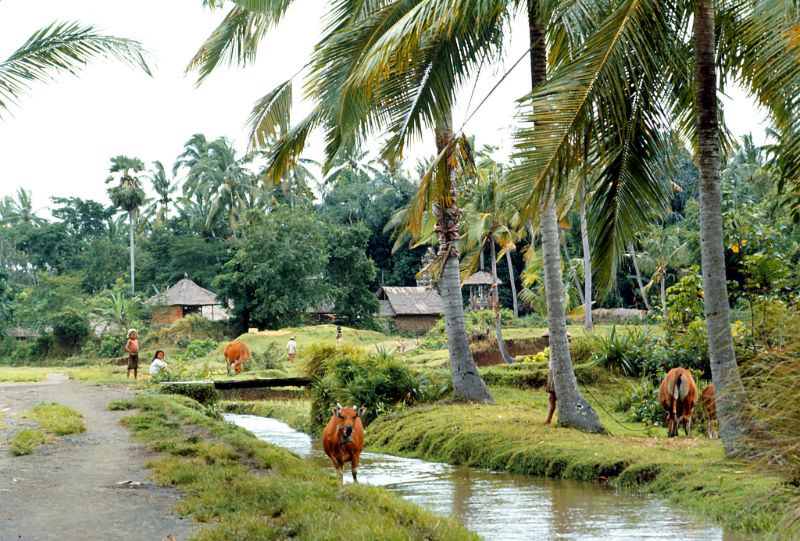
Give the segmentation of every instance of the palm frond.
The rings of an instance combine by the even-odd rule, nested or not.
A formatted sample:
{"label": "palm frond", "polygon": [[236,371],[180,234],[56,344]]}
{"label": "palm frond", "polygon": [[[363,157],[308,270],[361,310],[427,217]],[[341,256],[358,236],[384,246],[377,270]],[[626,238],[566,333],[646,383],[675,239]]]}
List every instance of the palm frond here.
{"label": "palm frond", "polygon": [[92,26],[83,26],[75,22],[63,22],[52,24],[37,31],[18,49],[4,61],[0,62],[0,111],[7,110],[12,104],[17,104],[20,97],[29,91],[33,83],[50,80],[60,71],[75,74],[90,61],[101,58],[113,58],[131,66],[141,68],[146,74],[151,75],[143,47],[138,41],[101,34]]}
{"label": "palm frond", "polygon": [[263,148],[275,137],[280,133],[286,133],[291,122],[291,112],[293,92],[291,79],[279,85],[255,103],[248,122],[251,127],[250,144],[250,149]]}
{"label": "palm frond", "polygon": [[[571,171],[585,162],[598,140],[608,147],[615,140],[617,146],[623,146],[628,137],[630,107],[645,92],[664,94],[663,82],[674,64],[673,58],[663,52],[674,39],[670,24],[676,18],[668,3],[657,0],[624,0],[587,41],[576,59],[558,67],[547,82],[530,94],[523,102],[527,112],[520,116],[524,126],[516,135],[517,158],[521,161],[511,172],[507,189],[508,197],[532,216],[550,190],[562,191]],[[649,97],[649,105],[659,106],[658,96]]]}
{"label": "palm frond", "polygon": [[259,12],[254,12],[242,7],[235,6],[227,15],[196,52],[186,68],[186,72],[197,71],[198,75],[196,85],[200,85],[213,71],[219,64],[232,65],[248,65],[255,61],[259,44],[271,26],[271,19]]}
{"label": "palm frond", "polygon": [[[282,136],[270,149],[267,168],[264,174],[266,182],[272,184],[280,184],[282,178],[290,172],[296,165],[303,151],[307,137],[323,120],[321,109],[317,108]],[[253,133],[251,136],[251,140],[257,136]]]}

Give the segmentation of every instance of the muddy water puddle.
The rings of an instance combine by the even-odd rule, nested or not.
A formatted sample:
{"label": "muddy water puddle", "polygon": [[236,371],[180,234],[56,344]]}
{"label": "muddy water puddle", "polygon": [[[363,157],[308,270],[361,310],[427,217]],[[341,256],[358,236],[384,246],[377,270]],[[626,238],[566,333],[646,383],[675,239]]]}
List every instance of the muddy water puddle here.
{"label": "muddy water puddle", "polygon": [[[690,515],[665,500],[633,491],[613,489],[585,482],[575,482],[492,472],[484,470],[376,453],[364,452],[359,470],[359,482],[391,489],[407,500],[436,513],[456,518],[484,539],[493,541],[548,540],[620,540],[743,541],[754,539],[727,532],[723,528]],[[321,467],[333,470],[319,442],[275,419],[254,416],[225,414],[227,420],[250,431],[260,439],[285,448],[302,457],[317,461]],[[351,482],[350,472],[345,469],[345,482]]]}

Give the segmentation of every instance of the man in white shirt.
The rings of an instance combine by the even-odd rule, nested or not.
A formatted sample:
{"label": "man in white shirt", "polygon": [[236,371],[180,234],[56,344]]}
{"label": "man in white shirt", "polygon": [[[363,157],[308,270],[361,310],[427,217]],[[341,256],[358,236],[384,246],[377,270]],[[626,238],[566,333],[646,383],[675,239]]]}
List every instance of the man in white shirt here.
{"label": "man in white shirt", "polygon": [[294,362],[296,358],[296,344],[295,339],[293,335],[287,343],[287,350],[288,358],[289,362]]}
{"label": "man in white shirt", "polygon": [[156,376],[163,370],[168,367],[167,363],[163,360],[165,355],[162,350],[158,350],[155,354],[154,358],[150,365],[149,370],[149,374],[152,376]]}

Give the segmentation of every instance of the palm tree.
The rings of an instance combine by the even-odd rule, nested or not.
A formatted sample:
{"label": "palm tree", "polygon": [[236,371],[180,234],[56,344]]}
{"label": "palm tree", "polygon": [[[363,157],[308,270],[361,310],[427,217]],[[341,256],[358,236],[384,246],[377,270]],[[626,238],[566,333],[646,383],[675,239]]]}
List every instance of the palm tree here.
{"label": "palm tree", "polygon": [[[680,257],[687,246],[687,242],[680,243],[680,231],[676,225],[668,228],[660,228],[643,241],[644,250],[640,255],[643,263],[642,267],[650,276],[650,281],[640,289],[645,297],[645,304],[649,305],[646,296],[648,292],[655,284],[659,284],[660,298],[662,309],[666,307],[666,282],[668,274],[670,268],[680,267]],[[632,261],[637,264],[635,255]]]}
{"label": "palm tree", "polygon": [[17,189],[16,199],[7,196],[4,200],[4,208],[0,218],[0,223],[17,225],[38,226],[42,225],[47,222],[38,216],[33,208],[32,194],[30,190],[26,190],[21,187]]}
{"label": "palm tree", "polygon": [[[488,244],[491,257],[492,281],[492,303],[496,338],[502,358],[507,363],[513,363],[514,359],[509,353],[503,340],[499,301],[496,245],[500,244],[501,250],[500,258],[514,248],[514,237],[516,233],[512,229],[511,223],[513,216],[509,217],[510,209],[501,207],[500,189],[502,172],[499,164],[493,163],[484,163],[477,171],[477,180],[472,187],[466,212],[467,248],[470,250],[463,263],[465,275],[470,275],[476,271]],[[514,277],[511,273],[512,286]]]}
{"label": "palm tree", "polygon": [[203,134],[195,134],[186,143],[183,152],[176,161],[173,169],[176,173],[182,169],[187,169],[185,181],[183,185],[184,198],[192,200],[194,204],[203,210],[203,229],[208,232],[212,231],[221,217],[227,217],[227,225],[231,233],[235,235],[239,219],[245,211],[254,205],[256,177],[244,167],[247,158],[237,158],[235,149],[229,141],[222,137],[209,142]]}
{"label": "palm tree", "polygon": [[164,223],[167,218],[170,204],[173,200],[172,196],[177,188],[173,180],[168,177],[163,164],[159,161],[154,161],[152,170],[148,175],[154,190],[157,196],[151,206],[148,213],[155,215],[157,222]]}
{"label": "palm tree", "polygon": [[[135,257],[134,244],[136,216],[140,206],[145,202],[145,195],[138,178],[129,174],[144,171],[144,163],[139,159],[120,155],[111,159],[112,164],[110,168],[110,173],[122,173],[119,180],[119,184],[108,189],[109,196],[114,206],[128,213],[129,219],[130,274],[131,286],[131,296],[135,295]],[[114,176],[109,176],[106,181],[107,184],[114,181]]]}
{"label": "palm tree", "polygon": [[29,91],[35,82],[51,80],[56,73],[63,71],[75,73],[91,60],[111,57],[130,65],[138,67],[150,74],[140,43],[136,41],[100,34],[95,27],[63,22],[52,24],[37,31],[19,48],[0,64],[0,117],[13,105],[18,104],[21,97]]}
{"label": "palm tree", "polygon": [[[459,235],[460,211],[457,204],[456,169],[458,158],[456,148],[463,140],[453,134],[451,108],[458,79],[452,75],[453,60],[458,59],[457,69],[464,70],[486,54],[482,43],[465,42],[471,49],[465,52],[463,44],[454,41],[434,42],[430,37],[425,39],[428,54],[415,56],[413,70],[399,73],[388,82],[360,84],[352,93],[345,87],[363,55],[375,42],[363,31],[369,27],[379,34],[413,6],[398,5],[386,10],[369,11],[359,6],[336,6],[334,22],[318,47],[312,62],[312,84],[308,85],[310,96],[317,105],[306,118],[290,129],[291,80],[284,82],[257,102],[251,120],[253,129],[251,139],[256,145],[279,133],[283,135],[272,150],[267,179],[277,183],[297,161],[310,131],[319,126],[326,128],[328,163],[344,148],[358,145],[368,131],[367,127],[380,125],[374,119],[391,117],[391,140],[385,152],[385,156],[399,157],[406,140],[415,138],[423,127],[433,128],[437,146],[437,171],[423,179],[409,216],[422,216],[430,207],[436,217],[440,248],[439,259],[442,270],[440,283],[445,305],[445,316],[454,392],[458,398],[489,403],[492,399],[478,372],[471,354],[466,334],[460,285],[457,242]],[[261,31],[252,30],[253,17],[248,24],[220,26],[199,51],[191,66],[199,70],[202,78],[228,55],[246,63],[255,49],[250,46],[244,55],[242,32],[252,37]],[[257,2],[246,2],[250,8],[276,21],[274,10]],[[228,35],[228,45],[220,47],[220,37]]]}
{"label": "palm tree", "polygon": [[730,322],[730,314],[725,267],[721,193],[720,188],[720,151],[715,38],[715,13],[713,0],[695,0],[693,38],[695,98],[698,159],[700,174],[700,214],[701,260],[707,332],[711,370],[717,396],[717,408],[721,435],[727,454],[738,454],[745,446],[743,439],[753,428],[749,415],[749,404],[742,385],[737,365]]}
{"label": "palm tree", "polygon": [[[669,118],[687,140],[696,141],[701,175],[701,247],[708,341],[714,382],[719,390],[721,433],[726,453],[735,455],[746,448],[746,435],[752,427],[733,349],[725,275],[719,178],[719,121],[716,91],[716,69],[721,69],[724,77],[736,77],[769,110],[778,129],[779,143],[775,147],[782,155],[777,164],[784,176],[800,172],[796,160],[800,147],[800,132],[796,131],[797,105],[795,99],[800,88],[800,41],[790,38],[799,21],[797,11],[786,2],[769,0],[724,4],[716,14],[713,1],[665,2],[658,0],[621,0],[596,20],[601,21],[571,60],[558,67],[550,82],[531,95],[533,113],[529,119],[537,128],[523,134],[519,144],[530,149],[529,171],[539,192],[544,191],[552,171],[572,170],[578,165],[576,157],[591,156],[594,162],[612,168],[624,167],[639,174],[620,177],[625,183],[612,192],[618,203],[606,199],[601,189],[595,211],[612,219],[623,200],[634,207],[650,200],[656,186],[649,161],[664,145],[659,134]],[[607,241],[601,230],[597,244],[608,249],[594,252],[609,253],[615,258],[625,244]],[[638,120],[634,130],[621,128],[626,118]],[[530,181],[517,183],[517,188],[531,190]],[[718,42],[715,35],[715,14],[721,31]],[[693,38],[693,47],[687,47],[688,36]],[[689,36],[691,19],[693,35]]]}

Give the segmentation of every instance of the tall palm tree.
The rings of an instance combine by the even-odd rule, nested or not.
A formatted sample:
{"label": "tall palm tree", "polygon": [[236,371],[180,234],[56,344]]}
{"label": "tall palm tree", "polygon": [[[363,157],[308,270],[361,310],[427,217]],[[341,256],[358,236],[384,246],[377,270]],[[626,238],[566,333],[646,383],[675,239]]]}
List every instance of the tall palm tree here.
{"label": "tall palm tree", "polygon": [[[551,171],[575,169],[576,157],[591,156],[594,162],[611,168],[624,166],[639,174],[621,177],[625,184],[607,193],[636,207],[656,188],[649,161],[662,145],[659,134],[669,118],[687,140],[696,141],[701,172],[701,244],[709,350],[714,381],[718,386],[722,440],[727,454],[737,454],[746,448],[746,435],[752,426],[733,351],[725,277],[719,180],[720,131],[716,91],[716,69],[720,69],[725,77],[736,77],[771,113],[781,139],[776,147],[783,155],[778,164],[787,181],[797,182],[800,170],[794,160],[800,156],[800,133],[796,130],[797,106],[795,98],[800,92],[800,41],[792,38],[800,21],[791,1],[722,2],[715,14],[713,1],[621,0],[613,3],[611,12],[598,17],[599,24],[574,57],[555,71],[550,82],[532,94],[533,112],[529,120],[537,127],[522,136],[520,144],[528,148],[529,169],[540,192],[545,190]],[[615,259],[625,244],[608,242],[600,230],[597,244],[608,250],[595,250],[595,254],[611,253]],[[619,205],[604,199],[603,190],[594,211],[613,219]],[[636,130],[621,129],[626,118],[640,119]],[[516,188],[530,190],[532,183],[519,181]],[[715,19],[721,34],[715,37]],[[694,46],[687,47],[690,36]]]}
{"label": "tall palm tree", "polygon": [[57,72],[77,73],[88,61],[111,57],[129,65],[138,67],[150,74],[141,44],[137,41],[101,34],[92,26],[84,26],[73,21],[52,24],[33,33],[27,41],[7,58],[0,62],[0,119],[11,105],[17,105],[21,97],[29,91],[34,83],[51,80]]}
{"label": "tall palm tree", "polygon": [[753,429],[748,413],[749,405],[740,377],[736,360],[730,321],[730,314],[725,267],[720,178],[720,142],[717,92],[717,73],[715,31],[715,12],[713,0],[695,0],[693,37],[695,98],[698,159],[700,174],[700,219],[701,259],[704,299],[711,371],[716,393],[721,438],[728,454],[740,453],[745,445],[742,438]]}
{"label": "tall palm tree", "polygon": [[[145,195],[138,178],[130,174],[144,171],[144,163],[139,159],[121,155],[111,158],[112,164],[110,168],[110,173],[121,173],[118,184],[108,188],[108,194],[114,206],[128,213],[129,221],[130,274],[131,290],[131,296],[135,295],[135,238],[136,216],[140,207],[145,202]],[[109,176],[106,181],[107,184],[114,181],[114,176]]]}
{"label": "tall palm tree", "polygon": [[[423,128],[434,129],[438,157],[436,171],[424,179],[410,215],[423,215],[430,207],[436,217],[440,247],[439,254],[442,271],[440,283],[445,304],[445,318],[455,396],[464,399],[489,403],[492,399],[478,372],[470,351],[466,334],[460,285],[457,241],[459,234],[460,211],[457,204],[456,169],[458,158],[456,148],[462,140],[453,134],[451,111],[455,90],[462,77],[451,70],[464,71],[487,54],[483,45],[498,42],[500,35],[496,32],[485,42],[434,41],[430,36],[423,41],[426,54],[415,56],[412,68],[380,82],[361,84],[351,92],[345,87],[363,55],[375,43],[374,39],[414,7],[409,4],[386,2],[386,6],[337,4],[332,8],[330,25],[311,62],[313,83],[308,85],[310,97],[317,105],[308,116],[290,128],[291,80],[284,82],[257,102],[251,120],[253,130],[251,139],[256,145],[280,132],[282,136],[272,151],[268,179],[277,183],[297,161],[310,131],[318,127],[326,129],[328,162],[343,148],[358,145],[371,128],[381,124],[374,119],[389,119],[391,136],[385,156],[400,157],[405,142],[417,136]],[[253,49],[243,55],[243,35],[253,37],[261,31],[253,30],[253,17],[248,23],[239,25],[223,23],[198,52],[192,65],[203,76],[226,57],[247,62]],[[273,12],[257,2],[237,2],[266,16],[268,10],[274,22]],[[220,38],[228,35],[228,45],[220,47]]]}
{"label": "tall palm tree", "polygon": [[166,221],[169,210],[169,206],[173,201],[172,197],[177,188],[174,180],[169,178],[161,161],[154,161],[152,169],[148,175],[152,186],[157,196],[153,202],[151,211],[156,217],[157,222],[162,223]]}
{"label": "tall palm tree", "polygon": [[247,158],[237,158],[235,149],[227,139],[221,137],[210,142],[201,134],[195,134],[185,144],[184,151],[175,162],[173,171],[186,170],[186,179],[183,184],[184,197],[192,200],[194,204],[203,210],[203,230],[210,232],[221,217],[225,217],[231,234],[235,234],[239,219],[247,209],[253,206],[255,195],[255,176],[244,166]]}
{"label": "tall palm tree", "polygon": [[5,198],[5,207],[0,218],[0,223],[19,225],[38,226],[43,225],[46,221],[37,215],[33,207],[32,192],[21,187],[17,191],[16,198],[8,197]]}

